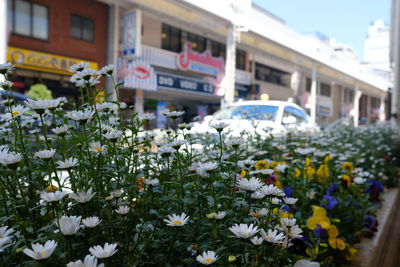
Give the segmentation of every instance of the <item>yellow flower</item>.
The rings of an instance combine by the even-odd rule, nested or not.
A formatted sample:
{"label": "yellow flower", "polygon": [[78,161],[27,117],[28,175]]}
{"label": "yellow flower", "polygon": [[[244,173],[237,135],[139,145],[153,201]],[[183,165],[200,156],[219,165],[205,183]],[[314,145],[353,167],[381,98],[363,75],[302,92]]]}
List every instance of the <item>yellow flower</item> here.
{"label": "yellow flower", "polygon": [[346,246],[344,242],[341,238],[330,238],[328,241],[330,246],[334,249],[343,250],[344,250]]}
{"label": "yellow flower", "polygon": [[276,182],[275,180],[275,184],[274,182],[275,186],[276,186],[280,189],[284,188],[283,187],[283,185],[278,179]]}
{"label": "yellow flower", "polygon": [[345,181],[347,187],[349,187],[351,184],[352,183],[351,178],[349,175],[345,174],[344,174],[342,178],[343,181]]}
{"label": "yellow flower", "polygon": [[355,259],[357,256],[357,254],[356,254],[358,250],[354,248],[350,247],[348,247],[345,254],[345,257],[347,261],[351,261]]}
{"label": "yellow flower", "polygon": [[295,173],[294,177],[296,178],[300,177],[301,173],[300,169],[296,168],[295,169]]}
{"label": "yellow flower", "polygon": [[308,167],[310,166],[311,160],[309,157],[306,157],[305,162],[305,166]]}
{"label": "yellow flower", "polygon": [[315,169],[313,167],[309,166],[308,166],[306,170],[306,175],[308,178],[312,178],[315,173]]}
{"label": "yellow flower", "polygon": [[273,161],[270,166],[270,168],[273,168],[277,166],[278,164],[278,162],[274,161]]}
{"label": "yellow flower", "polygon": [[328,233],[329,239],[336,238],[339,234],[339,232],[336,226],[332,224],[332,226],[331,224],[327,230],[328,230]]}
{"label": "yellow flower", "polygon": [[268,169],[269,167],[268,163],[266,161],[258,160],[255,166],[255,167],[257,170]]}
{"label": "yellow flower", "polygon": [[329,179],[330,176],[328,166],[324,164],[322,166],[321,164],[316,173],[317,182],[322,183],[323,183],[325,179]]}
{"label": "yellow flower", "polygon": [[317,206],[313,206],[313,213],[312,217],[307,220],[307,227],[312,230],[316,228],[318,224],[323,228],[326,229],[330,226],[330,220],[327,216],[326,210],[324,208]]}
{"label": "yellow flower", "polygon": [[344,163],[343,163],[341,167],[342,167],[343,171],[344,170],[349,174],[351,174],[354,169],[354,167],[350,162],[346,162]]}
{"label": "yellow flower", "polygon": [[315,259],[318,254],[319,250],[319,246],[314,247],[316,248],[307,248],[306,251],[307,255],[309,256],[313,259]]}
{"label": "yellow flower", "polygon": [[327,155],[324,160],[324,164],[328,165],[327,164],[332,160],[332,157],[329,155]]}
{"label": "yellow flower", "polygon": [[247,171],[243,170],[240,172],[240,175],[243,179],[246,175],[246,172]]}

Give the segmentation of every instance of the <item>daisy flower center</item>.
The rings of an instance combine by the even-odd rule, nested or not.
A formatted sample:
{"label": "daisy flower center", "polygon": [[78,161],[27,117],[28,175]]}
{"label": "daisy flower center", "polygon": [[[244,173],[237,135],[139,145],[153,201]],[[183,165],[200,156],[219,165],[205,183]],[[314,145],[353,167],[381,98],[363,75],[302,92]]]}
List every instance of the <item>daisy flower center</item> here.
{"label": "daisy flower center", "polygon": [[43,257],[45,255],[45,251],[42,251],[41,254]]}
{"label": "daisy flower center", "polygon": [[182,222],[180,221],[175,221],[174,220],[173,225],[177,225],[181,226],[182,224]]}
{"label": "daisy flower center", "polygon": [[66,163],[66,166],[71,166],[71,163]]}
{"label": "daisy flower center", "polygon": [[248,233],[246,232],[244,232],[244,235],[248,235]]}
{"label": "daisy flower center", "polygon": [[211,258],[207,258],[203,260],[210,263],[212,262],[212,259]]}
{"label": "daisy flower center", "polygon": [[96,147],[95,150],[100,153],[102,150],[102,148],[100,147]]}
{"label": "daisy flower center", "polygon": [[4,238],[2,237],[4,236],[0,235],[0,239]]}
{"label": "daisy flower center", "polygon": [[12,113],[12,115],[13,117],[19,114],[20,113],[16,111]]}

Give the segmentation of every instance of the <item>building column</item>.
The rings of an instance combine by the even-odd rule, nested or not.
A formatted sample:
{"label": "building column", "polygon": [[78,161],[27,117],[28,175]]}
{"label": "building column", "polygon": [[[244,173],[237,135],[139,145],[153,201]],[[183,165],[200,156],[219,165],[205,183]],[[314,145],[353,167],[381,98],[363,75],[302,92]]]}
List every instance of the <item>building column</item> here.
{"label": "building column", "polygon": [[236,32],[235,25],[231,25],[228,29],[227,37],[226,52],[226,56],[225,73],[224,84],[225,88],[224,99],[222,99],[221,107],[231,105],[234,101],[234,94],[235,80],[236,58]]}
{"label": "building column", "polygon": [[369,124],[371,120],[371,106],[370,108],[371,102],[371,97],[369,95],[365,95],[366,97],[366,107],[367,119],[366,123]]}
{"label": "building column", "polygon": [[386,120],[385,119],[385,94],[381,94],[380,97],[380,102],[379,115],[379,119],[382,121]]}
{"label": "building column", "polygon": [[144,112],[144,101],[143,90],[138,89],[136,90],[135,91],[135,96],[134,111],[139,115],[143,114]]}
{"label": "building column", "polygon": [[[119,5],[117,4],[113,4],[108,6],[108,18],[107,33],[108,37],[107,46],[107,64],[114,64],[114,74],[113,74],[115,83],[117,80],[117,65],[119,45],[119,20],[120,22]],[[117,100],[116,94],[112,80],[110,77],[107,77],[106,84],[106,94],[110,96],[108,100],[115,101]]]}
{"label": "building column", "polygon": [[317,95],[317,81],[316,74],[317,76],[316,69],[316,63],[313,63],[312,70],[312,75],[311,94],[311,104],[310,113],[312,122],[316,123],[316,119]]}
{"label": "building column", "polygon": [[[6,0],[2,0],[1,2],[0,0],[0,64],[2,64],[6,62],[7,44],[8,37],[7,30],[7,2]],[[4,79],[3,75],[0,76],[0,81],[3,81]]]}
{"label": "building column", "polygon": [[358,127],[359,125],[359,101],[361,97],[362,93],[359,89],[359,83],[357,80],[355,84],[354,95],[354,106],[353,110],[354,114],[353,113],[354,123],[354,127]]}
{"label": "building column", "polygon": [[400,1],[394,0],[392,3],[392,14],[394,18],[392,22],[393,29],[391,30],[393,38],[392,39],[392,50],[391,48],[393,65],[394,77],[394,82],[392,90],[391,99],[391,112],[390,119],[393,121],[397,121],[398,115],[399,109],[398,111],[399,105],[398,106],[399,98],[399,92],[398,92],[400,85],[400,30],[399,32],[400,26]]}

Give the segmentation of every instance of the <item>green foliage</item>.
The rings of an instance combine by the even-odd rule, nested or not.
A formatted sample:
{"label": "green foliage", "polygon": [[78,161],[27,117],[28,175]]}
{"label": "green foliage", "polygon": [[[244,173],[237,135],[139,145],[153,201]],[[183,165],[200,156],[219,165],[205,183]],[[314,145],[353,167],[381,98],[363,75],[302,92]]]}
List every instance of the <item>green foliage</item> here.
{"label": "green foliage", "polygon": [[45,84],[36,84],[31,86],[29,92],[28,90],[27,96],[35,100],[42,99],[48,100],[53,99],[51,90],[49,90]]}

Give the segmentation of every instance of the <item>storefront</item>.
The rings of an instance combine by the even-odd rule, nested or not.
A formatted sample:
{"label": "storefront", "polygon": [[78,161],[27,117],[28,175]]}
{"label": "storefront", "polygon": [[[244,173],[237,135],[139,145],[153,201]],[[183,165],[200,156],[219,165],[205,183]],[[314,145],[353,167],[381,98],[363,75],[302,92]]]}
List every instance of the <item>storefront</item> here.
{"label": "storefront", "polygon": [[63,96],[77,100],[79,92],[69,81],[71,74],[69,71],[69,67],[84,60],[90,64],[90,68],[97,69],[98,63],[81,59],[67,57],[25,49],[9,46],[7,52],[7,61],[12,63],[16,67],[16,71],[11,74],[9,78],[14,84],[14,90],[21,93],[26,93],[32,85],[40,83],[45,84],[50,91],[51,89],[53,97]]}

